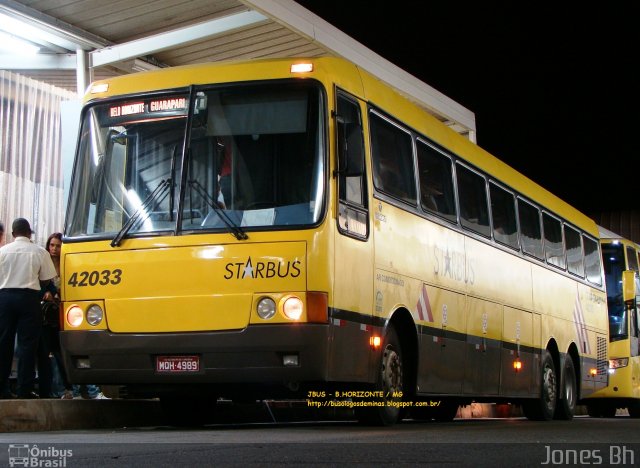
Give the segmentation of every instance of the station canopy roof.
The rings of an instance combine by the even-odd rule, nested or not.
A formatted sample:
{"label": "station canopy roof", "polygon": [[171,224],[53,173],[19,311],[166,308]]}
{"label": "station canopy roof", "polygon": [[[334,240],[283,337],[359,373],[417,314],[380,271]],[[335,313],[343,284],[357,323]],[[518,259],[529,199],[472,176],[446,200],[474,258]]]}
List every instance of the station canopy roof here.
{"label": "station canopy roof", "polygon": [[[377,54],[292,0],[0,0],[0,68],[82,94],[90,81],[149,69],[215,61],[265,58],[338,56],[348,59],[392,86],[458,132],[475,141],[475,117],[472,112]],[[23,53],[13,42],[14,38],[37,46],[40,50],[34,54]]]}

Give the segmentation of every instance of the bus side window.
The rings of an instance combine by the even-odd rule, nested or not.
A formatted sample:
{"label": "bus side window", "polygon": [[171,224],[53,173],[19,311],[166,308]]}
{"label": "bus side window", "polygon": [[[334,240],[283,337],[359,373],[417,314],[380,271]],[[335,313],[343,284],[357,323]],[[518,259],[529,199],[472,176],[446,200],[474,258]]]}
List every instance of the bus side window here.
{"label": "bus side window", "polygon": [[337,128],[336,147],[338,160],[337,165],[339,204],[338,226],[341,233],[365,240],[368,236],[368,225],[367,198],[364,157],[364,139],[360,109],[357,102],[340,93],[339,92],[337,101],[336,130]]}
{"label": "bus side window", "polygon": [[537,207],[521,199],[518,199],[518,213],[520,225],[521,243],[524,253],[540,259],[544,258],[543,257],[542,235],[540,217],[540,213]]}
{"label": "bus side window", "polygon": [[565,257],[562,233],[562,226],[560,220],[543,211],[544,244],[547,264],[563,269],[565,268]]}
{"label": "bus side window", "polygon": [[583,253],[580,233],[576,230],[567,225],[564,225],[564,233],[566,246],[567,262],[567,268],[570,273],[583,278],[584,274]]}
{"label": "bus side window", "polygon": [[627,261],[627,269],[632,270],[636,272],[636,275],[638,272],[638,262],[636,250],[632,247],[627,245],[626,249]]}
{"label": "bus side window", "polygon": [[638,337],[638,316],[637,303],[632,306],[632,307],[630,311],[630,336],[633,337]]}
{"label": "bus side window", "polygon": [[[627,264],[627,269],[634,271],[635,283],[635,299],[632,306],[630,316],[631,324],[630,335],[633,337],[638,338],[640,335],[640,323],[637,321],[640,319],[640,315],[638,309],[640,305],[638,301],[640,292],[640,279],[638,257],[638,253],[635,248],[631,246],[626,246]],[[638,350],[636,349],[636,355],[638,355]]]}
{"label": "bus side window", "polygon": [[456,212],[453,181],[452,174],[452,163],[449,157],[432,147],[419,140],[416,143],[417,151],[420,188],[420,202],[423,209],[434,213],[454,223],[456,222]]}
{"label": "bus side window", "polygon": [[585,260],[586,279],[593,284],[600,286],[602,285],[602,278],[601,274],[602,270],[601,261],[601,257],[597,242],[594,240],[583,235],[583,240]]}
{"label": "bus side window", "polygon": [[459,164],[456,166],[457,183],[460,209],[460,215],[461,223],[463,227],[486,237],[490,237],[490,232],[486,183],[484,177]]}
{"label": "bus side window", "polygon": [[403,129],[373,112],[370,112],[370,121],[371,143],[373,174],[374,184],[377,189],[387,194],[411,204],[416,205],[416,189],[412,139],[411,135]]}
{"label": "bus side window", "polygon": [[498,186],[490,181],[490,197],[492,221],[494,239],[498,242],[518,250],[518,238],[514,195],[510,192]]}

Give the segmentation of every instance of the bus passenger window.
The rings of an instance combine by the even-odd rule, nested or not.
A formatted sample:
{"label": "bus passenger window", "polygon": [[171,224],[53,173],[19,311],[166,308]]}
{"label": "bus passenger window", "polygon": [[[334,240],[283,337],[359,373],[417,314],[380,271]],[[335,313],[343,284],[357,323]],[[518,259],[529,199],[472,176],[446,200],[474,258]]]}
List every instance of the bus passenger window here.
{"label": "bus passenger window", "polygon": [[585,256],[585,263],[587,280],[592,283],[598,285],[602,285],[601,268],[601,259],[598,247],[598,243],[594,240],[583,236],[583,240]]}
{"label": "bus passenger window", "polygon": [[373,112],[370,112],[370,128],[374,185],[381,191],[409,203],[415,204],[416,194],[412,148],[412,140],[410,134]]}
{"label": "bus passenger window", "polygon": [[493,224],[493,234],[496,241],[516,249],[518,248],[518,241],[516,217],[515,203],[515,199],[513,194],[491,182],[489,183],[490,191],[491,212]]}
{"label": "bus passenger window", "polygon": [[564,230],[567,258],[567,268],[569,272],[580,277],[584,277],[584,270],[582,250],[581,237],[578,231],[564,224]]}
{"label": "bus passenger window", "polygon": [[564,269],[565,265],[564,249],[562,235],[562,226],[559,220],[544,212],[543,215],[544,240],[546,260],[549,265]]}
{"label": "bus passenger window", "polygon": [[527,202],[518,198],[518,212],[520,224],[521,243],[524,253],[531,255],[542,260],[543,256],[542,236],[541,231],[540,214],[538,208]]}
{"label": "bus passenger window", "polygon": [[456,213],[452,175],[452,163],[449,157],[430,146],[418,140],[417,145],[418,169],[420,176],[420,200],[422,208],[428,211],[433,212],[451,222],[456,222]]}
{"label": "bus passenger window", "polygon": [[490,231],[487,198],[487,193],[485,179],[480,175],[463,166],[458,164],[456,169],[457,173],[458,190],[460,209],[460,216],[462,226],[486,237],[490,237]]}

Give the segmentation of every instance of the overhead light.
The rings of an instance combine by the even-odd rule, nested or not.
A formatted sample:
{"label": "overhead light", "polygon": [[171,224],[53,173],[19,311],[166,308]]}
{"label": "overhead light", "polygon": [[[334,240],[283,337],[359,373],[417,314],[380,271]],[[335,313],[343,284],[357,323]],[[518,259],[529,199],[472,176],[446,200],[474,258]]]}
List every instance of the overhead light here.
{"label": "overhead light", "polygon": [[39,52],[40,48],[27,41],[18,38],[2,31],[0,31],[0,50],[4,50],[9,52],[15,55],[34,55]]}

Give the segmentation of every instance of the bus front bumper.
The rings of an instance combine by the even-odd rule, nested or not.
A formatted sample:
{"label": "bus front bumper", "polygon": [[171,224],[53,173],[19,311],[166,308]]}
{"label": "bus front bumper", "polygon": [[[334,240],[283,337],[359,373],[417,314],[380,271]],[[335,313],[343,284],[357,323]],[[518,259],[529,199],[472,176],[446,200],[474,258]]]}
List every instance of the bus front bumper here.
{"label": "bus front bumper", "polygon": [[256,325],[242,330],[211,332],[183,333],[146,333],[118,334],[107,331],[62,331],[60,335],[65,367],[70,383],[125,385],[130,384],[276,384],[300,382],[318,382],[327,380],[327,361],[329,340],[329,326],[321,324]]}

